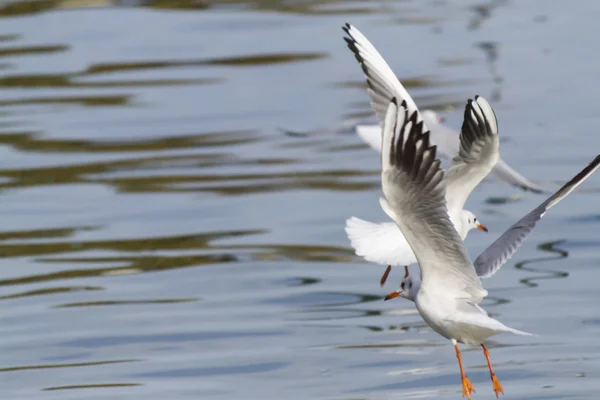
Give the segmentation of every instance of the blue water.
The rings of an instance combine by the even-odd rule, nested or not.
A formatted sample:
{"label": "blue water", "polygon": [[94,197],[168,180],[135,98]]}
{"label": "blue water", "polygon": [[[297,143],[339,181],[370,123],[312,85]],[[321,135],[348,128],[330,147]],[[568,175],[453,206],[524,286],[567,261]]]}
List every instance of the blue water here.
{"label": "blue water", "polygon": [[[411,92],[419,107],[437,109],[452,128],[460,127],[464,100],[478,93],[491,101],[499,118],[502,158],[534,182],[554,190],[600,153],[598,104],[600,60],[596,52],[600,6],[589,0],[569,6],[561,2],[331,1],[139,2],[135,1],[4,1],[0,7],[0,293],[0,382],[5,399],[348,399],[460,398],[460,377],[451,344],[428,328],[408,300],[382,301],[402,276],[396,269],[383,289],[377,284],[385,267],[366,263],[354,255],[342,227],[350,215],[381,222],[378,156],[353,134],[283,135],[280,128],[307,131],[335,126],[347,120],[371,115],[361,71],[342,40],[342,23],[351,22],[370,38]],[[484,282],[491,295],[482,304],[492,315],[511,327],[535,333],[538,337],[495,336],[488,347],[507,399],[596,399],[600,384],[600,327],[598,279],[600,177],[595,176],[547,215],[516,255],[496,276]],[[545,198],[521,192],[491,177],[475,190],[467,203],[491,232],[473,232],[465,242],[473,258],[515,221]],[[464,346],[464,365],[477,391],[472,398],[494,398],[482,351]]]}

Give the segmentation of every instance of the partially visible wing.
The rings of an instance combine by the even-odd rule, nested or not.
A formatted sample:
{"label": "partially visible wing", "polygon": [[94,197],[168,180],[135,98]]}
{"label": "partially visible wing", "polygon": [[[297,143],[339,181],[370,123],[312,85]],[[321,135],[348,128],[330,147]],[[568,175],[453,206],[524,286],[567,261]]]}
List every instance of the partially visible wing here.
{"label": "partially visible wing", "polygon": [[[369,124],[377,124],[377,119],[375,115],[368,117],[347,119],[337,125],[326,128],[309,131],[296,131],[279,127],[279,131],[289,136],[296,137],[302,137],[317,136],[331,134],[341,134],[352,133],[360,126],[374,126],[379,128],[379,125],[367,125]],[[381,137],[381,130],[377,136]],[[379,148],[378,151],[382,151]]]}
{"label": "partially visible wing", "polygon": [[[407,108],[410,115],[416,111],[418,113],[418,109],[415,103],[381,55],[364,35],[356,28],[349,24],[345,24],[342,29],[347,33],[349,37],[344,37],[344,39],[362,68],[365,75],[368,86],[367,92],[369,94],[371,106],[377,115],[381,126],[383,125],[387,109],[391,99],[395,97],[399,103],[406,102]],[[423,118],[417,113],[417,122],[421,122]]]}
{"label": "partially visible wing", "polygon": [[[459,150],[459,133],[437,121],[428,119],[426,109],[422,114],[423,119],[428,129],[430,129],[430,140],[432,144],[437,146],[438,154],[451,158],[455,156]],[[537,194],[546,193],[547,191],[523,176],[500,158],[492,170],[495,175],[503,181],[511,185],[526,191],[530,191]],[[356,132],[361,138],[366,143],[374,150],[381,152],[381,130],[379,125],[357,124],[355,128]]]}
{"label": "partially visible wing", "polygon": [[438,152],[442,154],[445,157],[452,159],[458,154],[460,147],[459,133],[456,131],[442,124],[436,120],[432,120],[427,116],[430,114],[427,109],[422,113],[425,122],[431,131],[431,140],[432,144],[437,146]]}
{"label": "partially visible wing", "polygon": [[361,139],[373,149],[381,153],[382,137],[382,133],[380,125],[356,125],[356,132]]}
{"label": "partially visible wing", "polygon": [[[430,110],[425,110],[421,115],[425,124],[430,131],[430,138],[431,144],[437,146],[438,155],[448,158],[453,158],[459,152],[459,136],[457,132],[441,124],[437,119],[437,115]],[[356,124],[356,131],[357,135],[374,150],[381,152],[382,132],[379,125]]]}
{"label": "partially visible wing", "polygon": [[447,174],[447,182],[446,195],[448,211],[452,215],[457,215],[462,210],[467,199],[472,191],[489,173],[496,164],[499,157],[498,149],[499,145],[497,120],[493,109],[483,97],[475,96],[474,100],[469,99],[465,108],[463,123],[460,136],[460,146],[458,154],[453,160],[452,165]]}
{"label": "partially visible wing", "polygon": [[543,189],[523,176],[513,169],[500,158],[497,163],[493,169],[493,172],[501,179],[506,182],[523,190],[528,191],[539,194],[544,193],[548,193]]}
{"label": "partially visible wing", "polygon": [[444,173],[440,168],[440,160],[436,158],[436,147],[429,145],[429,133],[417,119],[417,112],[413,112],[410,117],[404,101],[399,109],[395,97],[389,105],[384,122],[382,154],[382,188],[389,207],[388,213],[397,224],[415,254],[421,269],[423,280],[423,288],[442,292],[448,295],[477,302],[487,295],[480,282],[464,248],[463,243],[450,220],[446,209]]}
{"label": "partially visible wing", "polygon": [[596,171],[600,166],[600,154],[592,162],[554,194],[541,204],[526,215],[513,225],[484,251],[476,260],[474,264],[478,275],[482,278],[489,278],[507,262],[530,234],[537,222],[545,215],[546,211],[555,205],[568,195],[579,185]]}
{"label": "partially visible wing", "polygon": [[416,263],[415,255],[398,227],[394,222],[378,223],[374,223],[354,217],[350,217],[346,222],[345,230],[347,235],[356,254],[368,261],[386,265],[399,266],[409,265]]}

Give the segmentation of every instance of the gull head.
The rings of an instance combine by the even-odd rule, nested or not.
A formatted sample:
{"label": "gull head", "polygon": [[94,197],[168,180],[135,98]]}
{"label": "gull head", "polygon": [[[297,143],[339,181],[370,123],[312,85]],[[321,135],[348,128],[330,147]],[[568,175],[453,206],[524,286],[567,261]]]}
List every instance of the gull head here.
{"label": "gull head", "polygon": [[478,229],[488,233],[488,230],[478,219],[473,213],[467,210],[463,210],[461,213],[461,219],[464,236],[461,234],[462,238],[466,237],[466,233],[473,229]]}
{"label": "gull head", "polygon": [[400,288],[397,290],[387,295],[384,299],[385,301],[398,297],[405,298],[414,302],[421,285],[421,281],[420,277],[416,275],[410,274],[407,266],[405,266],[405,274],[400,284]]}
{"label": "gull head", "polygon": [[421,114],[422,117],[426,125],[429,127],[445,122],[445,118],[436,113],[435,111],[431,110],[424,110]]}

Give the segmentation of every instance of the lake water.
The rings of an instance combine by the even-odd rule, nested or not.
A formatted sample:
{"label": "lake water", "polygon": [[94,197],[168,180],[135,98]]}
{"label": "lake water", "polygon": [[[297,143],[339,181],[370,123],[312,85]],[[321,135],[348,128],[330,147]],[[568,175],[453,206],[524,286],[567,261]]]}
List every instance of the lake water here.
{"label": "lake water", "polygon": [[[465,99],[479,93],[491,101],[499,117],[502,158],[534,182],[554,190],[600,153],[598,23],[600,4],[592,0],[574,2],[518,1],[163,1],[58,0],[5,2],[0,7],[0,358],[0,386],[6,399],[344,399],[460,398],[460,378],[452,345],[425,325],[408,300],[382,301],[403,275],[394,269],[384,289],[377,284],[384,267],[367,263],[353,255],[342,226],[351,215],[382,222],[378,158],[356,135],[327,133],[305,137],[287,137],[280,128],[308,131],[337,125],[348,119],[371,115],[361,71],[342,39],[342,23],[352,22],[376,45],[421,106],[441,111],[450,127],[459,128]],[[485,285],[491,294],[482,306],[507,325],[540,335],[532,338],[499,334],[489,342],[491,357],[508,399],[597,399],[600,388],[600,176],[595,176],[548,214],[513,259]],[[466,241],[473,258],[515,221],[543,200],[544,196],[521,192],[491,177],[475,190],[467,204],[491,230],[488,234],[474,231]],[[481,349],[463,346],[465,367],[477,391],[473,399],[494,398]]]}

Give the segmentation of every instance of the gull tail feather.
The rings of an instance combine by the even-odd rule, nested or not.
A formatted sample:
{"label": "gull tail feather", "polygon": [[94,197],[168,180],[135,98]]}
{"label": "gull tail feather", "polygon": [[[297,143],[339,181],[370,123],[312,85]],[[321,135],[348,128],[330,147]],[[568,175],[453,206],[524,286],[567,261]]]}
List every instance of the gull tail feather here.
{"label": "gull tail feather", "polygon": [[366,221],[356,217],[351,217],[346,222],[345,230],[347,235],[356,254],[368,261],[380,264],[396,266],[399,265],[407,265],[416,262],[415,257],[402,234],[395,223],[391,222],[377,223]]}
{"label": "gull tail feather", "polygon": [[507,328],[506,332],[511,333],[518,335],[527,336],[539,336],[536,334],[530,333],[507,327],[505,328]]}
{"label": "gull tail feather", "polygon": [[366,221],[356,217],[351,217],[346,222],[345,231],[357,256],[365,257],[368,261],[372,261],[369,256],[372,252],[368,250],[377,242],[381,235],[380,224]]}

